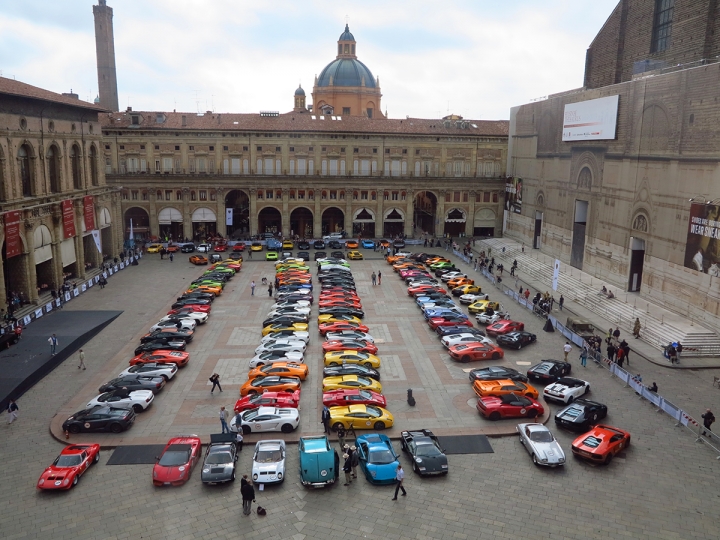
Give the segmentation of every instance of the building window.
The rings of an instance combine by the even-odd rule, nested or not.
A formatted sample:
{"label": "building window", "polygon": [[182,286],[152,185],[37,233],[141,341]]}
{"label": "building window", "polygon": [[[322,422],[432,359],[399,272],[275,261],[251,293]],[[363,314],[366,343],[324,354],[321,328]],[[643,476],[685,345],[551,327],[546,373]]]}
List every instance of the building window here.
{"label": "building window", "polygon": [[367,108],[366,110],[368,119],[369,118],[373,118],[373,109],[371,108]]}
{"label": "building window", "polygon": [[289,193],[289,199],[291,200],[295,200],[296,198],[295,190],[290,190]]}
{"label": "building window", "polygon": [[199,200],[202,201],[206,201],[207,199],[207,191],[205,190],[199,190]]}
{"label": "building window", "polygon": [[392,194],[392,200],[395,201],[399,200],[399,193],[395,191],[393,191]]}
{"label": "building window", "polygon": [[139,194],[138,190],[132,190],[131,193],[132,200],[138,200],[138,196]]}
{"label": "building window", "polygon": [[498,195],[497,193],[493,193],[492,197],[492,201],[493,203],[497,203],[498,201]]}
{"label": "building window", "polygon": [[139,120],[139,116],[135,115],[134,114],[131,118],[131,121],[132,125],[139,125],[140,121]]}
{"label": "building window", "polygon": [[297,199],[300,200],[304,200],[305,198],[305,191],[303,190],[299,190],[297,193]]}
{"label": "building window", "polygon": [[122,200],[128,200],[129,198],[128,192],[125,190],[123,190],[122,195]]}
{"label": "building window", "polygon": [[182,192],[183,191],[179,190],[177,191],[176,192],[176,200],[181,201],[182,199]]}
{"label": "building window", "polygon": [[196,191],[192,190],[190,193],[190,197],[191,201],[196,201],[197,199]]}
{"label": "building window", "polygon": [[172,172],[173,164],[173,158],[163,158],[163,172],[167,173],[171,173]]}
{"label": "building window", "polygon": [[175,168],[175,172],[180,172],[181,170],[181,161],[180,159],[176,159],[174,160]]}
{"label": "building window", "polygon": [[262,200],[264,195],[262,191],[258,191],[257,194],[257,198],[258,200]]}
{"label": "building window", "polygon": [[368,192],[366,191],[361,191],[360,196],[362,201],[363,200],[368,200]]}
{"label": "building window", "polygon": [[188,168],[190,173],[194,173],[195,171],[195,159],[193,158],[189,158],[188,161]]}
{"label": "building window", "polygon": [[469,193],[467,192],[463,192],[462,198],[463,202],[469,202]]}
{"label": "building window", "polygon": [[215,191],[211,191],[210,194],[210,200],[212,201],[216,201],[216,193]]}
{"label": "building window", "polygon": [[165,199],[166,201],[170,201],[171,200],[172,192],[171,190],[165,190]]}
{"label": "building window", "polygon": [[483,200],[482,202],[486,203],[490,203],[491,193],[489,192],[483,192]]}
{"label": "building window", "polygon": [[653,28],[652,53],[661,52],[667,49],[670,43],[672,24],[674,9],[674,0],[656,0],[654,24]]}
{"label": "building window", "polygon": [[180,147],[181,146],[177,145],[173,148],[175,148],[175,151],[180,151]]}
{"label": "building window", "polygon": [[343,116],[347,116],[351,114],[350,111],[350,107],[343,107],[342,110],[342,114]]}
{"label": "building window", "polygon": [[55,145],[51,145],[47,153],[48,168],[50,184],[50,189],[51,193],[57,193],[61,192],[60,179],[59,151]]}
{"label": "building window", "polygon": [[93,186],[98,186],[99,184],[98,168],[97,157],[97,151],[95,146],[90,146],[90,171],[91,181]]}
{"label": "building window", "polygon": [[311,189],[308,193],[308,200],[314,200],[314,191],[312,190]]}
{"label": "building window", "polygon": [[332,200],[336,200],[337,198],[337,192],[335,190],[331,190],[330,193],[330,199]]}
{"label": "building window", "polygon": [[297,174],[300,175],[306,175],[307,173],[306,159],[300,158],[297,161]]}
{"label": "building window", "polygon": [[322,160],[321,167],[321,174],[323,175],[327,175],[327,160]]}
{"label": "building window", "polygon": [[147,191],[143,191],[141,195],[141,199],[144,201],[148,201],[149,200],[149,196]]}
{"label": "building window", "polygon": [[214,151],[214,146],[209,146],[209,151]]}
{"label": "building window", "polygon": [[[160,150],[160,146],[158,145],[154,145],[154,149],[156,150]],[[142,149],[146,148],[143,146],[145,145],[141,146],[141,150]]]}
{"label": "building window", "polygon": [[160,173],[161,171],[161,162],[158,158],[158,160],[155,160],[155,171],[156,173]]}
{"label": "building window", "polygon": [[371,191],[371,199],[372,201],[376,201],[377,199],[377,194],[374,190],[372,193]]}
{"label": "building window", "polygon": [[271,190],[266,190],[266,199],[270,200],[273,199],[273,191]]}
{"label": "building window", "polygon": [[74,189],[82,189],[81,166],[80,148],[76,145],[72,145],[70,156],[71,164],[71,169]]}

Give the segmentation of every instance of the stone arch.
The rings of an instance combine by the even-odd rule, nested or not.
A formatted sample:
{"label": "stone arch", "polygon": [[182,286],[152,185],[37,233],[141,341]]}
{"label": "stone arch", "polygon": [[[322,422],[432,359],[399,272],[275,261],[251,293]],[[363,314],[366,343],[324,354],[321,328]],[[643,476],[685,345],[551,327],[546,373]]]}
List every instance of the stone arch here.
{"label": "stone arch", "polygon": [[258,233],[263,234],[261,233],[269,232],[275,234],[282,232],[282,218],[281,209],[271,204],[267,204],[257,210],[258,229]]}
{"label": "stone arch", "polygon": [[100,207],[98,214],[98,229],[102,229],[111,225],[112,221],[110,211],[105,207]]}
{"label": "stone arch", "polygon": [[662,152],[668,150],[670,134],[669,114],[664,105],[658,102],[652,102],[646,106],[643,110],[641,118],[640,135],[640,150],[644,152]]}
{"label": "stone arch", "polygon": [[649,234],[651,228],[651,223],[650,214],[647,209],[643,205],[635,208],[630,222],[631,230],[635,233]]}
{"label": "stone arch", "polygon": [[397,207],[392,207],[385,210],[383,218],[384,221],[405,221],[405,214],[403,210]]}
{"label": "stone arch", "polygon": [[353,215],[353,222],[375,222],[376,217],[375,213],[372,209],[365,207],[356,209]]}
{"label": "stone arch", "polygon": [[577,187],[580,189],[586,189],[590,190],[592,187],[593,179],[593,175],[591,170],[589,166],[585,165],[580,170],[577,177]]}
{"label": "stone arch", "polygon": [[545,205],[545,196],[543,190],[539,191],[536,197],[536,206],[540,208],[544,207]]}
{"label": "stone arch", "polygon": [[292,235],[296,235],[302,238],[313,238],[314,212],[308,206],[300,205],[290,209],[290,223],[289,230]]}

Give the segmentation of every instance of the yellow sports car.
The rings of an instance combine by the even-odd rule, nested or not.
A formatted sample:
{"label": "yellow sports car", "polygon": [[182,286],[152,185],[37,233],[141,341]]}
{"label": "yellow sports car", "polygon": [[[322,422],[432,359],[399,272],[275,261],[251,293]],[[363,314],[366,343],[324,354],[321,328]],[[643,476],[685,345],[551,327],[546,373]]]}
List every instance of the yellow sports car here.
{"label": "yellow sports car", "polygon": [[325,392],[342,389],[361,389],[370,390],[378,393],[382,393],[382,385],[377,381],[366,377],[355,375],[347,375],[343,376],[325,377],[322,382],[322,391]]}
{"label": "yellow sports car", "polygon": [[363,259],[363,255],[361,252],[357,251],[349,251],[347,254],[347,258],[351,260],[361,260]]}
{"label": "yellow sports car", "polygon": [[500,303],[495,301],[485,300],[479,300],[467,306],[470,313],[477,313],[484,312],[488,307],[496,311],[500,309]]}
{"label": "yellow sports car", "polygon": [[331,351],[326,353],[324,357],[324,362],[326,366],[335,366],[343,364],[359,364],[376,369],[380,367],[380,358],[372,354],[358,351],[347,350],[345,351]]}
{"label": "yellow sports car", "polygon": [[380,407],[369,405],[352,405],[348,406],[338,406],[329,408],[330,416],[330,424],[334,430],[342,426],[346,429],[352,428],[357,429],[370,429],[381,430],[387,428],[392,427],[394,423],[393,415],[385,409]]}
{"label": "yellow sports car", "polygon": [[146,253],[159,253],[160,251],[163,247],[161,244],[150,244],[146,249]]}
{"label": "yellow sports car", "polygon": [[318,324],[328,323],[333,322],[349,322],[359,324],[361,324],[361,320],[357,317],[350,315],[343,315],[323,314],[319,314],[318,317]]}
{"label": "yellow sports car", "polygon": [[482,292],[481,287],[474,285],[462,285],[452,289],[453,296],[458,296],[466,294],[479,294]]}
{"label": "yellow sports car", "polygon": [[285,250],[290,250],[294,249],[294,242],[291,240],[284,240],[282,243],[282,249]]}
{"label": "yellow sports car", "polygon": [[476,394],[481,397],[488,396],[498,396],[513,393],[530,397],[537,400],[539,396],[538,390],[528,383],[508,380],[498,380],[488,381],[476,380],[473,384],[473,389]]}
{"label": "yellow sports car", "polygon": [[253,242],[250,246],[250,250],[253,251],[262,251],[263,249],[263,244],[259,242]]}
{"label": "yellow sports car", "polygon": [[308,323],[299,323],[286,324],[282,323],[272,324],[267,326],[262,329],[262,335],[265,336],[272,333],[279,332],[286,330],[293,331],[308,331]]}

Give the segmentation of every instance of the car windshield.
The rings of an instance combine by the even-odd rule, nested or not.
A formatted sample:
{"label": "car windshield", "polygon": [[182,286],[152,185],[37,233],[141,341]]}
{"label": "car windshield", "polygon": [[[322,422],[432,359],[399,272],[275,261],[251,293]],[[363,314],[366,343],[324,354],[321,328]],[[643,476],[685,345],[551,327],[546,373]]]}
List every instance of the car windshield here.
{"label": "car windshield", "polygon": [[169,467],[183,465],[189,463],[190,450],[183,450],[181,451],[168,451],[164,453],[159,462],[159,465]]}
{"label": "car windshield", "polygon": [[545,443],[549,443],[554,440],[552,434],[548,431],[532,431],[530,434],[530,440],[534,442]]}
{"label": "car windshield", "polygon": [[255,409],[245,413],[242,417],[243,420],[247,422],[252,420],[253,419],[258,416],[258,411],[259,410]]}
{"label": "car windshield", "polygon": [[372,398],[372,394],[368,391],[364,390],[359,390],[358,394],[360,398],[367,400]]}
{"label": "car windshield", "polygon": [[55,461],[54,465],[58,467],[72,467],[80,465],[82,462],[82,457],[79,455],[61,455]]}
{"label": "car windshield", "polygon": [[278,462],[282,460],[282,452],[279,448],[274,450],[259,450],[256,455],[254,461],[261,463],[267,463]]}
{"label": "car windshield", "polygon": [[228,452],[218,452],[216,453],[212,453],[207,457],[206,464],[212,465],[213,464],[223,464],[232,463],[233,460],[231,454]]}
{"label": "car windshield", "polygon": [[416,455],[419,457],[429,457],[441,455],[441,453],[437,447],[433,444],[429,442],[421,444],[418,444],[416,448]]}
{"label": "car windshield", "polygon": [[375,464],[389,464],[395,462],[395,457],[389,449],[378,449],[376,450],[372,450],[369,452],[368,463]]}

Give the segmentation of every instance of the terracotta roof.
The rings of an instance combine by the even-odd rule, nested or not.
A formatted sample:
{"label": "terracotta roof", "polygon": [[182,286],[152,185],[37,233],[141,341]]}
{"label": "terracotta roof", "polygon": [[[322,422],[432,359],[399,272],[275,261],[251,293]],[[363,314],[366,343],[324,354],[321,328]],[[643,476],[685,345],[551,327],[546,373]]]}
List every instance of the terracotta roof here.
{"label": "terracotta roof", "polygon": [[88,109],[100,112],[107,112],[107,110],[97,105],[62,95],[12,79],[0,77],[0,94],[4,94],[59,103],[79,108]]}
{"label": "terracotta roof", "polygon": [[[307,112],[298,113],[294,112],[278,114],[272,116],[256,114],[210,113],[201,114],[154,111],[123,112],[102,114],[99,119],[104,129],[154,129],[182,131],[217,130],[296,132],[311,132],[360,133],[455,136],[508,136],[509,124],[507,120],[490,121],[486,120],[463,120],[465,128],[451,120],[448,125],[443,119],[388,119],[359,117],[319,115]],[[139,124],[133,125],[131,116],[139,116]],[[162,115],[164,121],[156,122],[157,115]]]}

